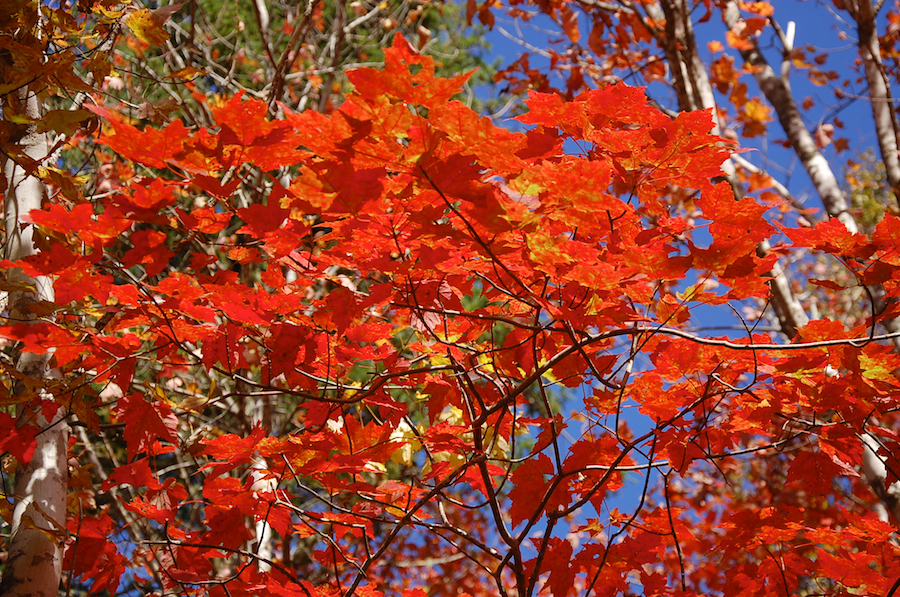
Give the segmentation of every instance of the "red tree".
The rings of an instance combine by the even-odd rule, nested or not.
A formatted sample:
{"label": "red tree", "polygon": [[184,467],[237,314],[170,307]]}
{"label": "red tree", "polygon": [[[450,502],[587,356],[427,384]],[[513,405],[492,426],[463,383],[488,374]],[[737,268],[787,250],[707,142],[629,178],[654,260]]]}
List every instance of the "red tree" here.
{"label": "red tree", "polygon": [[[43,528],[53,541],[65,539],[66,584],[124,593],[123,573],[140,591],[195,595],[507,595],[853,593],[887,594],[900,574],[892,525],[878,520],[870,508],[878,500],[858,473],[868,437],[893,481],[898,358],[874,325],[896,315],[893,301],[850,330],[837,321],[812,321],[784,345],[750,329],[738,339],[697,335],[686,326],[699,307],[726,310],[752,299],[766,300],[777,258],[794,247],[837,258],[857,285],[895,296],[900,278],[900,219],[887,214],[870,236],[851,232],[837,218],[810,228],[774,228],[765,217],[780,202],[739,197],[719,178],[733,145],[715,135],[710,110],[667,116],[649,104],[643,90],[616,83],[565,100],[557,94],[529,93],[522,133],[503,130],[452,99],[467,78],[436,79],[432,59],[415,54],[398,35],[382,70],[362,69],[349,74],[355,89],[332,114],[294,113],[269,121],[267,104],[237,96],[210,103],[211,126],[189,130],[181,122],[140,130],[113,109],[90,107],[103,121],[99,143],[128,165],[119,187],[101,202],[52,203],[26,217],[38,230],[39,253],[3,263],[31,278],[52,277],[56,297],[35,302],[30,326],[9,320],[0,333],[29,354],[51,353],[56,375],[40,380],[6,369],[25,387],[5,399],[49,420],[60,411],[74,427],[65,531]],[[4,448],[24,464],[41,432],[31,420],[2,416]],[[635,503],[610,507],[629,474],[644,488]],[[262,195],[249,200],[237,189],[254,176]],[[760,256],[756,247],[771,238],[775,249]]]}

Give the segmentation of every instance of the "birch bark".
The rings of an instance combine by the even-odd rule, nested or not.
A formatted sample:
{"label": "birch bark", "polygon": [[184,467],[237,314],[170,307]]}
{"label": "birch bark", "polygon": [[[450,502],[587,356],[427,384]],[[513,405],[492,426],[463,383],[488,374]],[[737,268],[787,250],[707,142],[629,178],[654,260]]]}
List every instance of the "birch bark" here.
{"label": "birch bark", "polygon": [[[721,135],[721,130],[718,121],[715,97],[707,70],[697,52],[696,41],[690,16],[690,9],[683,0],[670,0],[659,5],[647,5],[648,16],[658,22],[665,22],[665,35],[657,35],[657,40],[666,52],[680,109],[686,111],[702,109],[712,109],[714,116],[714,133]],[[790,337],[801,327],[807,323],[808,319],[801,305],[792,292],[786,270],[779,263],[769,274],[772,278],[769,284],[772,294],[773,305],[783,331]],[[744,195],[743,183],[739,179],[733,160],[729,159],[721,166],[738,199]],[[764,242],[756,249],[761,256],[766,254],[770,249],[768,242]]]}
{"label": "birch bark", "polygon": [[[789,84],[789,68],[783,68],[779,76],[758,49],[741,51],[745,63],[752,67],[758,84],[775,110],[783,128],[822,200],[828,214],[838,219],[853,233],[859,232],[857,223],[848,210],[848,203],[830,165],[818,149],[813,136],[804,124]],[[657,5],[648,5],[645,10],[653,21],[665,23],[664,32],[647,25],[665,52],[672,77],[672,83],[681,110],[716,109],[715,98],[706,68],[698,58],[690,11],[683,0],[666,0]],[[871,0],[859,0],[849,6],[860,27],[860,48],[873,100],[872,107],[882,154],[893,157],[893,162],[885,159],[890,184],[899,200],[900,168],[897,146],[897,124],[892,110],[893,100],[883,74]],[[865,433],[862,437],[864,449],[862,468],[871,487],[880,500],[875,509],[881,520],[889,520],[889,512],[900,521],[900,482],[886,486],[887,471],[883,459],[877,455],[878,439]],[[787,274],[777,263],[770,282],[773,304],[783,333],[791,338],[810,320],[798,299],[793,294]],[[733,160],[728,160],[722,167],[738,198],[743,194],[743,186],[737,177]],[[724,8],[725,24],[733,29],[741,18],[738,3],[731,1]],[[891,333],[900,329],[896,320],[882,322]],[[884,296],[881,288],[874,288],[873,294],[878,302]],[[757,248],[761,255],[769,250],[767,242]],[[789,60],[791,48],[785,46],[785,61]],[[891,174],[896,163],[897,185]]]}
{"label": "birch bark", "polygon": [[[62,407],[49,419],[39,403],[53,400],[47,392],[39,389],[34,396],[20,404],[17,414],[20,424],[30,423],[44,430],[37,435],[37,446],[32,460],[28,464],[19,463],[16,475],[13,516],[8,558],[0,587],[3,597],[49,597],[57,594],[60,585],[66,509],[68,429]],[[21,219],[33,209],[40,209],[44,196],[44,184],[24,164],[27,160],[38,163],[46,158],[50,150],[46,134],[38,133],[35,125],[21,128],[18,146],[24,159],[5,158],[3,172],[7,186],[4,194],[5,230],[5,259],[18,260],[38,252],[34,240],[34,227]],[[52,301],[54,297],[51,280],[45,277],[33,278],[18,270],[8,272],[9,286],[21,289],[8,292],[7,317],[10,322],[31,324],[37,320],[33,307],[39,301]],[[44,385],[51,378],[50,355],[21,352],[17,360],[17,370],[29,379],[29,383],[18,382],[13,390],[20,396]],[[24,88],[6,97],[3,108],[34,120],[41,117],[41,105],[36,95]]]}
{"label": "birch bark", "polygon": [[[848,203],[833,171],[828,162],[819,150],[811,133],[803,121],[790,87],[788,68],[783,68],[781,75],[777,74],[759,50],[755,48],[748,50],[741,50],[741,54],[746,64],[751,67],[758,84],[775,111],[788,139],[814,185],[828,215],[842,222],[850,232],[857,233],[859,229],[856,220],[848,211]],[[886,486],[887,472],[883,458],[877,455],[878,439],[867,433],[862,435],[864,450],[862,468],[868,482],[881,501],[876,510],[881,519],[888,521],[888,511],[900,522],[900,482]],[[741,19],[739,6],[734,0],[730,0],[723,10],[726,25],[733,29]],[[895,319],[881,322],[891,332],[897,331],[900,327]],[[876,108],[876,104],[890,108],[890,104],[880,101],[873,101],[873,110],[877,126],[880,112]],[[870,0],[859,0],[857,14],[863,15],[866,11],[860,6],[866,3],[871,10]],[[790,48],[786,46],[784,54],[786,63],[790,60]],[[873,49],[869,46],[863,48],[862,38],[860,44],[862,54]],[[875,288],[873,293],[877,300],[884,292]],[[806,315],[800,307],[799,311],[805,323]],[[882,127],[890,126],[882,116]],[[872,28],[874,32],[874,15],[872,15]],[[883,137],[879,128],[879,143]],[[867,64],[866,69],[868,78],[870,68]],[[896,156],[896,137],[893,151]],[[792,336],[783,326],[783,331]]]}
{"label": "birch bark", "polygon": [[883,65],[879,40],[876,25],[876,12],[870,0],[848,1],[844,4],[857,23],[859,53],[863,63],[868,86],[868,91],[880,152],[889,184],[896,200],[900,203],[900,155],[898,155],[898,124],[894,110],[894,101]]}

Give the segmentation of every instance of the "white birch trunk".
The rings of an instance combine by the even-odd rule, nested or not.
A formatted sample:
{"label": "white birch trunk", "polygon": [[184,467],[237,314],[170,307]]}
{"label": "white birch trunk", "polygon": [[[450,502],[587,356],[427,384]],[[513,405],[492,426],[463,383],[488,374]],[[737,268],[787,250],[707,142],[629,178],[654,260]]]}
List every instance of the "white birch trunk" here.
{"label": "white birch trunk", "polygon": [[[782,77],[776,73],[759,50],[755,48],[750,50],[742,50],[741,54],[746,64],[754,68],[754,76],[760,88],[775,111],[788,139],[810,178],[829,215],[840,220],[852,232],[858,232],[856,221],[847,211],[848,205],[835,175],[828,162],[819,150],[812,134],[805,125],[790,88],[786,71]],[[741,20],[740,9],[735,1],[731,0],[724,10],[726,25],[733,29]]]}
{"label": "white birch trunk", "polygon": [[848,8],[857,22],[859,51],[863,62],[868,86],[870,102],[881,156],[885,167],[887,179],[896,200],[900,203],[900,155],[898,155],[898,125],[894,109],[894,103],[888,80],[882,61],[880,45],[877,33],[875,13],[871,0],[859,0],[855,4],[851,2]]}
{"label": "white birch trunk", "polygon": [[[64,409],[60,409],[52,421],[47,421],[33,403],[21,405],[18,412],[19,419],[45,430],[37,436],[37,446],[31,462],[24,466],[20,463],[16,475],[13,516],[7,563],[0,586],[0,593],[5,597],[50,597],[58,594],[62,564],[62,544],[65,538],[68,427],[64,419]],[[41,180],[30,174],[12,159],[7,158],[3,164],[3,172],[7,185],[4,202],[6,241],[5,257],[13,261],[37,253],[33,238],[34,227],[22,222],[21,217],[35,209],[40,209],[44,194],[44,186]],[[8,272],[8,280],[33,289],[9,292],[7,310],[10,322],[34,322],[35,316],[31,307],[38,301],[52,301],[54,297],[50,278],[31,278],[18,269]],[[39,134],[33,125],[24,130],[17,144],[31,160],[39,162],[47,157],[50,150],[46,134]],[[38,355],[24,352],[18,356],[17,367],[20,372],[38,381],[50,379],[49,354]],[[35,120],[42,115],[38,98],[25,89],[15,95],[20,112]],[[24,392],[24,386],[18,383],[15,392]]]}
{"label": "white birch trunk", "polygon": [[[842,222],[850,232],[857,233],[859,229],[856,220],[848,211],[848,203],[831,167],[817,146],[812,134],[804,123],[793,96],[788,79],[789,69],[783,68],[780,77],[757,48],[740,51],[745,63],[753,67],[757,83],[775,110],[782,127],[817,191],[828,214]],[[891,96],[876,62],[877,38],[874,31],[874,16],[870,0],[859,0],[859,4],[854,3],[851,7],[860,19],[868,13],[872,25],[868,40],[860,39],[860,50],[865,63],[867,53],[871,62],[865,65],[871,92],[884,94],[877,98],[873,96],[873,110],[878,128],[879,144],[883,140],[897,158],[896,123],[892,114],[886,116],[881,108],[892,109],[892,105],[885,100]],[[889,521],[889,511],[900,522],[900,481],[886,486],[887,473],[883,459],[876,454],[878,439],[865,432],[861,437],[864,447],[862,469],[869,484],[880,501],[874,509],[881,520]],[[734,0],[730,0],[724,10],[726,26],[733,28],[741,19],[739,7]],[[881,322],[891,333],[900,329],[897,320],[888,320]],[[883,295],[883,289],[877,288],[873,290],[876,298]],[[785,61],[789,60],[789,47],[785,53]],[[893,149],[891,149],[889,136],[893,138]],[[891,169],[891,163],[886,161],[886,168]],[[861,35],[865,28],[860,23]],[[900,348],[896,340],[894,345]]]}
{"label": "white birch trunk", "polygon": [[[683,0],[668,0],[659,6],[649,5],[645,9],[655,21],[665,21],[665,37],[661,40],[672,72],[673,84],[681,110],[713,109],[714,117],[714,134],[721,135],[721,130],[715,114],[717,109],[715,98],[706,67],[698,55],[689,8]],[[783,332],[792,338],[798,329],[807,323],[808,319],[800,303],[794,296],[785,269],[777,263],[769,275],[773,277],[769,284],[772,294],[772,302]],[[723,163],[722,168],[734,191],[737,200],[744,196],[743,186],[738,177],[734,163],[730,158]],[[762,242],[757,250],[761,257],[770,251],[769,242]]]}
{"label": "white birch trunk", "polygon": [[[273,559],[274,551],[274,539],[271,525],[265,520],[259,520],[255,524],[256,543],[253,550],[259,558],[257,562],[258,571],[267,572],[271,571],[271,566],[268,562]],[[250,471],[253,479],[252,489],[257,496],[262,493],[275,493],[277,489],[277,481],[273,478],[267,478],[263,471],[268,467],[263,459],[259,458],[254,461],[254,468]],[[254,425],[260,424],[267,432],[271,430],[272,422],[272,411],[271,402],[265,398],[251,398],[250,403],[251,411],[251,419]]]}

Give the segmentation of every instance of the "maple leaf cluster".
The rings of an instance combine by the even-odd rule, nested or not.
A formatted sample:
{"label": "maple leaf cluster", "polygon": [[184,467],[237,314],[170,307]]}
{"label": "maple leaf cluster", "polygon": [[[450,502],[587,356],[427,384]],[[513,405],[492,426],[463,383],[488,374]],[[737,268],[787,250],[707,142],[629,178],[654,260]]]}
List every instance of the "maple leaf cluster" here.
{"label": "maple leaf cluster", "polygon": [[[732,147],[714,134],[711,111],[685,112],[672,119],[649,104],[643,90],[616,83],[566,99],[531,91],[519,133],[503,130],[453,99],[467,77],[436,78],[432,59],[416,54],[399,35],[385,54],[385,68],[350,72],[355,91],[330,116],[308,111],[270,121],[266,103],[238,96],[211,103],[212,125],[191,131],[180,122],[141,130],[113,110],[89,107],[104,122],[99,142],[139,172],[99,204],[51,205],[27,216],[44,237],[41,253],[3,266],[55,279],[56,299],[39,325],[3,325],[0,336],[33,352],[52,351],[61,377],[47,386],[6,400],[66,407],[85,434],[105,437],[118,464],[100,482],[88,468],[93,452],[74,440],[65,568],[94,591],[116,592],[126,571],[138,584],[176,595],[571,595],[628,593],[640,584],[645,595],[731,594],[805,582],[827,584],[831,590],[885,594],[900,571],[892,527],[875,519],[865,506],[874,499],[858,474],[863,434],[877,432],[890,466],[898,437],[891,431],[900,358],[870,337],[871,318],[853,330],[831,321],[810,322],[788,346],[750,330],[740,339],[696,336],[686,329],[693,310],[766,297],[775,255],[759,255],[756,246],[779,232],[763,218],[770,207],[715,181]],[[811,228],[780,228],[793,245],[841,258],[864,285],[878,285],[892,298],[900,282],[900,219],[887,214],[871,236],[852,234],[836,219]],[[36,429],[0,415],[0,446],[27,462]],[[284,423],[231,427],[218,421],[247,409],[280,410]],[[626,514],[612,503],[630,478],[646,490]],[[784,485],[776,490],[752,472],[762,465]],[[248,197],[241,185],[253,176],[264,193]],[[687,195],[695,210],[690,221],[678,213]],[[559,395],[578,397],[561,408]]]}

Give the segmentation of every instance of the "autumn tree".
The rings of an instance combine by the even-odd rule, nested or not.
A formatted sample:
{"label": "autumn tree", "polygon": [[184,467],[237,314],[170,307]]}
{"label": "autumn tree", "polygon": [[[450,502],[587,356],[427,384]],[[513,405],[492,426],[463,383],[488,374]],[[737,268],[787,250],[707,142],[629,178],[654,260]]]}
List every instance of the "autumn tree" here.
{"label": "autumn tree", "polygon": [[[40,237],[35,227],[25,221],[28,213],[45,205],[45,181],[70,181],[66,175],[52,167],[52,159],[59,146],[53,142],[53,132],[69,132],[79,127],[89,113],[79,111],[44,113],[44,101],[60,93],[85,91],[91,88],[74,74],[75,55],[69,52],[47,53],[49,45],[62,46],[79,34],[79,26],[71,19],[50,25],[38,4],[5,4],[0,11],[0,105],[2,109],[2,187],[4,202],[4,259],[18,261],[39,253]],[[49,595],[56,592],[61,574],[66,512],[68,426],[65,406],[53,400],[47,385],[57,375],[48,350],[15,350],[4,353],[4,405],[16,415],[2,414],[8,431],[3,446],[15,460],[5,462],[5,469],[15,469],[14,486],[3,488],[4,518],[10,529],[0,593],[7,595]],[[41,316],[48,315],[41,307],[55,300],[52,278],[14,267],[6,270],[3,282],[3,309],[7,325],[24,329],[39,329]],[[102,19],[97,23],[98,33],[110,24]],[[84,56],[89,71],[93,71],[89,56]]]}
{"label": "autumn tree", "polygon": [[[3,582],[8,594],[53,594],[61,583],[67,593],[199,595],[492,595],[894,593],[900,576],[895,531],[897,357],[892,345],[900,257],[900,221],[889,209],[860,232],[847,210],[816,220],[795,218],[775,179],[748,170],[722,111],[701,101],[712,89],[691,42],[691,18],[705,17],[680,4],[583,5],[602,24],[590,47],[599,53],[604,30],[619,36],[603,77],[576,76],[592,64],[574,51],[550,64],[568,70],[570,85],[557,91],[523,60],[517,63],[532,85],[514,130],[504,129],[458,100],[472,73],[440,77],[435,62],[398,34],[383,50],[384,66],[350,70],[347,90],[332,87],[323,114],[284,91],[271,96],[248,89],[180,95],[178,110],[162,119],[96,91],[116,76],[101,57],[88,85],[74,73],[72,53],[46,51],[61,22],[83,37],[85,22],[33,5],[12,12],[3,43],[40,48],[32,63],[7,52],[4,105],[7,211],[6,293],[3,437],[5,494],[15,503]],[[643,90],[614,81],[617,56],[634,60],[644,44],[672,53],[640,64],[679,58],[678,106],[664,113]],[[129,61],[173,13],[129,12],[96,4],[94,56],[109,56],[122,20],[137,34],[124,54]],[[776,309],[780,333],[762,332],[748,319],[736,338],[696,330],[696,320],[769,303]],[[53,166],[55,144],[40,135],[67,122],[66,150],[97,159],[91,196],[71,171]],[[824,297],[862,291],[871,308],[844,320],[840,299],[829,303],[833,314],[810,321],[797,289],[812,283]],[[728,39],[765,75],[752,30],[731,24]],[[80,110],[40,114],[40,105],[64,89],[84,92]],[[578,5],[542,5],[576,44]],[[187,89],[207,81],[190,69],[172,77]],[[340,15],[321,8],[322,31],[334,31]],[[468,7],[489,25],[495,4]],[[63,488],[58,503],[35,491]],[[736,6],[762,15],[766,2]],[[361,2],[359,18],[380,13]],[[818,261],[833,264],[811,279]]]}
{"label": "autumn tree", "polygon": [[[0,8],[2,81],[3,181],[5,213],[4,257],[15,261],[41,250],[26,214],[50,202],[72,207],[87,201],[101,202],[123,180],[135,176],[129,165],[115,156],[97,154],[86,134],[97,126],[96,118],[82,104],[117,98],[136,117],[160,124],[179,117],[195,128],[212,122],[206,99],[240,92],[267,99],[271,112],[280,114],[279,99],[296,109],[311,107],[328,110],[346,84],[343,71],[360,63],[379,64],[383,41],[395,31],[411,32],[422,49],[445,57],[444,72],[465,71],[480,65],[489,77],[490,67],[481,62],[478,33],[463,33],[458,9],[428,2],[385,2],[373,7],[359,1],[346,6],[312,2],[301,8],[288,4],[256,2],[243,6],[199,1],[148,7],[106,2],[53,3],[16,2]],[[21,466],[4,493],[16,506],[4,515],[12,530],[3,579],[3,594],[51,594],[59,584],[65,515],[67,422],[78,416],[46,401],[39,410],[25,408],[37,394],[49,398],[39,379],[57,376],[49,350],[29,351],[6,341],[8,401],[18,429],[7,438],[17,459],[6,461],[7,472]],[[9,324],[33,323],[56,314],[39,309],[54,298],[51,276],[31,276],[12,267],[3,282],[3,310]],[[76,424],[74,431],[101,482],[118,463],[114,448],[93,450],[100,438]],[[264,423],[266,409],[250,404],[237,416]],[[237,189],[243,199],[253,198],[261,180],[251,178]],[[111,513],[120,527],[128,529],[127,513],[114,499]],[[122,390],[108,383],[105,397],[115,399]]]}
{"label": "autumn tree", "polygon": [[[510,2],[508,7],[468,0],[468,18],[493,26],[498,15],[524,23],[540,15],[556,34],[549,47],[532,47],[501,74],[509,87],[518,90],[533,88],[571,98],[582,90],[623,79],[648,85],[648,95],[667,113],[699,109],[713,109],[716,131],[744,147],[760,147],[757,138],[793,152],[801,173],[781,168],[776,159],[768,164],[752,152],[737,151],[723,165],[724,174],[738,198],[751,194],[780,207],[776,220],[789,226],[814,226],[824,220],[838,219],[851,232],[872,232],[885,213],[898,213],[898,125],[891,85],[897,81],[897,4],[859,0],[824,2],[798,10],[797,3],[665,0],[646,2]],[[743,325],[769,324],[789,339],[812,318],[836,319],[853,328],[868,318],[873,330],[895,333],[899,328],[883,286],[860,279],[855,265],[839,255],[800,255],[774,247],[779,260],[768,281],[772,294],[755,309],[745,307]],[[861,472],[878,499],[871,504],[881,521],[900,522],[900,489],[885,457],[892,450],[890,441],[862,432],[865,448]],[[847,108],[869,112],[874,148],[855,147],[862,155],[848,156],[848,139],[840,133],[844,125],[838,115]],[[842,64],[819,43],[822,26],[837,30],[836,38],[857,46],[850,63]],[[805,177],[820,202],[802,202],[788,188],[786,180]],[[798,96],[791,85],[806,79],[820,89],[815,98]],[[761,484],[779,475],[758,469],[741,471],[743,478],[758,478]],[[692,215],[693,203],[680,198],[680,213]],[[759,255],[773,254],[773,248],[766,241],[758,246]],[[532,66],[549,57],[549,69]],[[788,413],[780,413],[785,425],[793,424]],[[830,13],[831,23],[823,23],[822,13]],[[826,272],[832,283],[819,280]],[[813,21],[810,8],[819,12]]]}

